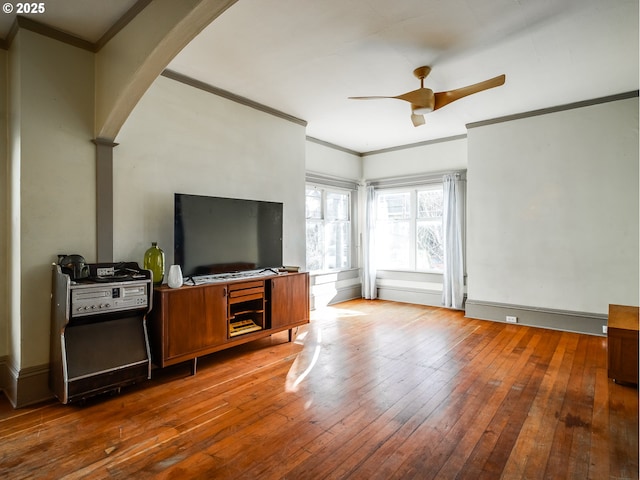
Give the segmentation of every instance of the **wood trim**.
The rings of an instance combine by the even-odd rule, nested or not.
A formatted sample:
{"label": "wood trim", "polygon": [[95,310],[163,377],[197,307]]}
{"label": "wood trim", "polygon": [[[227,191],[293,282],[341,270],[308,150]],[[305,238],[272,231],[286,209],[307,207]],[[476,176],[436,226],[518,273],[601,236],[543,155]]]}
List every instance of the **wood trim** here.
{"label": "wood trim", "polygon": [[193,78],[171,70],[166,69],[160,74],[164,77],[204,91],[237,103],[277,117],[305,127],[307,126],[307,122],[303,120],[278,110],[259,103],[244,97],[240,96],[228,91],[214,86]]}
{"label": "wood trim", "polygon": [[[27,17],[18,16],[14,23],[18,28],[28,30],[67,44],[92,52],[95,52],[95,45],[91,42],[61,31],[42,23]],[[15,36],[14,34],[11,39]]]}
{"label": "wood trim", "polygon": [[357,180],[354,180],[343,178],[307,171],[305,175],[305,182],[308,183],[340,188],[353,191],[357,191],[359,185]]}
{"label": "wood trim", "polygon": [[48,386],[49,372],[49,366],[48,364],[25,368],[18,371],[12,368],[8,361],[8,357],[2,357],[5,359],[0,359],[0,386],[4,392],[6,397],[14,408],[20,408],[54,398]]}
{"label": "wood trim", "polygon": [[67,33],[45,24],[37,21],[29,17],[17,16],[8,34],[6,39],[0,39],[0,49],[8,50],[17,33],[20,28],[34,32],[64,43],[95,53],[107,44],[109,40],[115,36],[120,31],[151,3],[152,0],[139,0],[113,24],[99,40],[95,43]]}
{"label": "wood trim", "polygon": [[94,51],[97,52],[109,42],[119,32],[150,4],[152,0],[139,0],[112,25],[98,41],[94,44]]}
{"label": "wood trim", "polygon": [[516,316],[519,324],[536,327],[601,336],[604,336],[603,327],[607,325],[607,314],[601,314],[517,305],[467,299],[465,306],[467,318],[495,321],[505,323],[506,315]]}
{"label": "wood trim", "polygon": [[313,143],[329,148],[336,150],[359,157],[361,157],[364,155],[362,153],[325,141],[312,137],[306,135],[306,140],[311,143]]}
{"label": "wood trim", "polygon": [[466,169],[461,170],[457,170],[436,172],[424,174],[418,174],[403,176],[366,180],[366,184],[379,188],[396,188],[416,186],[431,184],[438,184],[443,183],[443,176],[449,174],[459,175],[461,180],[466,181]]}
{"label": "wood trim", "polygon": [[321,307],[336,304],[344,301],[362,298],[362,286],[359,267],[353,269],[324,273],[316,273],[310,274],[310,292],[311,310]]}
{"label": "wood trim", "polygon": [[94,139],[93,142],[96,146],[96,221],[97,243],[97,262],[113,262],[113,240],[114,236],[113,213],[113,149],[119,144],[103,139]]}
{"label": "wood trim", "polygon": [[468,129],[485,126],[533,117],[553,113],[596,105],[606,103],[638,97],[640,92],[636,90],[615,95],[603,97],[562,105],[506,116],[488,120],[470,123],[465,126]]}
{"label": "wood trim", "polygon": [[442,291],[430,290],[424,290],[401,288],[390,286],[378,286],[377,291],[377,299],[420,305],[438,307],[442,307]]}
{"label": "wood trim", "polygon": [[444,142],[455,141],[468,138],[466,133],[458,135],[429,140],[410,144],[393,147],[386,148],[372,151],[364,152],[360,154],[363,157],[379,154],[411,149],[418,147],[431,145]]}
{"label": "wood trim", "polygon": [[3,40],[5,50],[8,50],[18,32],[19,28],[18,23],[16,18],[11,26],[6,38]]}
{"label": "wood trim", "polygon": [[329,295],[323,294],[322,289],[317,292],[312,291],[310,295],[310,309],[313,310],[325,306],[338,304],[345,301],[358,299],[362,298],[362,285],[360,283],[355,285],[341,286],[337,286],[329,299]]}
{"label": "wood trim", "polygon": [[6,397],[10,399],[8,392],[9,387],[10,383],[10,379],[9,356],[0,356],[0,391],[5,392]]}

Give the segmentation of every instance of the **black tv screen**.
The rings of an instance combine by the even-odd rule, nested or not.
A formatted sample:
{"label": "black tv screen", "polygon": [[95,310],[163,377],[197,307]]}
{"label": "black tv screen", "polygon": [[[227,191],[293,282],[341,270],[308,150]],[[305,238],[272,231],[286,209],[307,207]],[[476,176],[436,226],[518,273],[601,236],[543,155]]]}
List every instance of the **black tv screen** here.
{"label": "black tv screen", "polygon": [[174,226],[174,263],[180,264],[184,277],[281,267],[282,261],[283,203],[207,196],[175,193]]}

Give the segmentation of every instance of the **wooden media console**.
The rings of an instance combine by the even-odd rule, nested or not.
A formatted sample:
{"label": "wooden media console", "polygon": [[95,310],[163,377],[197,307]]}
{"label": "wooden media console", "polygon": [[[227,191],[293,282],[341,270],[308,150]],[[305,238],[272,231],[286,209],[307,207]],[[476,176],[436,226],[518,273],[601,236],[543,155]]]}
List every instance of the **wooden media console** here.
{"label": "wooden media console", "polygon": [[256,278],[231,280],[223,283],[212,283],[171,289],[165,285],[154,288],[153,308],[148,318],[148,324],[153,362],[158,366],[163,367],[186,361],[192,361],[192,374],[196,371],[198,357],[288,330],[290,342],[294,328],[309,323],[309,281],[308,272],[298,273],[277,274]]}

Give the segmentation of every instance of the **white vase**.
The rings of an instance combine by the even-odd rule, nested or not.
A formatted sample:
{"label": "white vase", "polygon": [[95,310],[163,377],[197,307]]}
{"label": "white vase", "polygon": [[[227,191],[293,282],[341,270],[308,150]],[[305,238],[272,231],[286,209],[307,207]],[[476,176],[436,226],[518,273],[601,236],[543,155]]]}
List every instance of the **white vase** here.
{"label": "white vase", "polygon": [[167,283],[170,288],[180,288],[183,284],[183,278],[181,269],[180,265],[171,265],[169,271],[167,279]]}

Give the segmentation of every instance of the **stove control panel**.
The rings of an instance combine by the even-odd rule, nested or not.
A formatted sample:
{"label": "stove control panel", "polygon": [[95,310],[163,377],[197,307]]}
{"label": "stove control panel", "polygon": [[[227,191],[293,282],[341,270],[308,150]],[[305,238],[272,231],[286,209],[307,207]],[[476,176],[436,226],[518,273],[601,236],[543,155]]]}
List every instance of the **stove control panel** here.
{"label": "stove control panel", "polygon": [[70,301],[70,313],[72,317],[76,317],[129,310],[147,309],[149,305],[150,281],[141,281],[139,282],[124,282],[100,284],[81,285],[73,286],[71,290]]}

